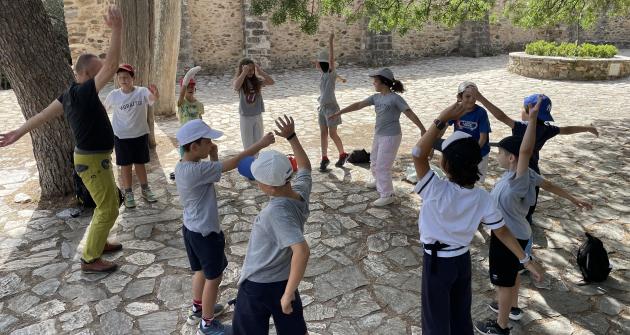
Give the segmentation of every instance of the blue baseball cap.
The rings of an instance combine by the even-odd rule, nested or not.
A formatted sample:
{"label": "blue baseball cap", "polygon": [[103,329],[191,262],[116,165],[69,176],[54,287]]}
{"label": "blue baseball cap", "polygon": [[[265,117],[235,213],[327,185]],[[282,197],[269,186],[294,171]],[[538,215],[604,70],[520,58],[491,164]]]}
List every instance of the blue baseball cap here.
{"label": "blue baseball cap", "polygon": [[[541,103],[538,115],[538,119],[542,121],[555,121],[551,115],[552,102],[548,96],[543,95],[543,99]],[[534,105],[538,102],[538,97],[542,94],[532,94],[534,95],[527,96],[524,100],[524,105],[526,106],[530,105]]]}

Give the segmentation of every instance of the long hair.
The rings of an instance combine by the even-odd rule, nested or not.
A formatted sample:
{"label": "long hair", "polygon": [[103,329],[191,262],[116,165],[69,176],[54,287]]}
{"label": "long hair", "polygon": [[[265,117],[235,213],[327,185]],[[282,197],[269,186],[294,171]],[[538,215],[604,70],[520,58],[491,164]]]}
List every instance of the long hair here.
{"label": "long hair", "polygon": [[403,84],[398,80],[389,80],[389,79],[382,76],[377,75],[376,77],[386,86],[390,88],[390,90],[391,90],[397,93],[404,93],[405,91]]}
{"label": "long hair", "polygon": [[465,138],[452,142],[443,152],[443,158],[442,166],[449,175],[450,181],[455,183],[462,187],[474,185],[480,178],[480,173],[477,165],[482,161],[481,152],[478,142],[471,138]]}
{"label": "long hair", "polygon": [[[240,90],[247,94],[250,89],[260,94],[261,88],[261,83],[259,79],[255,75],[251,77],[246,77],[241,86]],[[236,72],[236,78],[242,74],[242,67],[245,65],[254,64],[253,60],[246,58],[242,58],[239,62]]]}

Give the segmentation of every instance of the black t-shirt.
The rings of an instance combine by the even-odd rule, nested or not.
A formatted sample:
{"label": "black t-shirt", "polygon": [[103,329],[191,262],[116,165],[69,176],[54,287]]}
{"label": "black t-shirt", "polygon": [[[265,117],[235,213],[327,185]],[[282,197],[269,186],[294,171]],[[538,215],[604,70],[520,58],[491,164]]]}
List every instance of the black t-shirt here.
{"label": "black t-shirt", "polygon": [[[560,128],[538,120],[536,131],[536,138],[534,150],[529,163],[529,167],[539,174],[540,174],[539,165],[538,166],[539,158],[539,152],[542,148],[546,142],[548,140],[559,134]],[[519,121],[515,121],[514,126],[512,130],[512,135],[515,136],[523,137],[525,133],[527,126],[527,122]]]}
{"label": "black t-shirt", "polygon": [[57,100],[63,104],[64,114],[69,123],[74,135],[77,148],[84,151],[109,151],[113,149],[114,145],[114,133],[109,118],[96,90],[94,79],[91,79],[81,84],[74,82],[70,88],[60,96]]}

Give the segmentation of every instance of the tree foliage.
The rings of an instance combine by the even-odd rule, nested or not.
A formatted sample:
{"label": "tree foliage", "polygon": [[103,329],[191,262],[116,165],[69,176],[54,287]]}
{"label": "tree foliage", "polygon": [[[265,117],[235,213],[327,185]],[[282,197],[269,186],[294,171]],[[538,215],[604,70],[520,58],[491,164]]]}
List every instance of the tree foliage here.
{"label": "tree foliage", "polygon": [[434,22],[451,27],[466,20],[482,20],[498,2],[505,3],[503,15],[519,26],[531,28],[551,26],[559,24],[579,24],[584,28],[590,28],[601,14],[613,15],[626,15],[630,13],[630,0],[460,0],[252,0],[252,10],[255,15],[269,15],[272,24],[277,25],[290,21],[299,24],[302,31],[311,34],[317,33],[320,17],[328,15],[342,16],[351,23],[363,19],[367,20],[369,29],[373,31],[395,31],[404,34],[410,30],[420,30],[428,22]]}

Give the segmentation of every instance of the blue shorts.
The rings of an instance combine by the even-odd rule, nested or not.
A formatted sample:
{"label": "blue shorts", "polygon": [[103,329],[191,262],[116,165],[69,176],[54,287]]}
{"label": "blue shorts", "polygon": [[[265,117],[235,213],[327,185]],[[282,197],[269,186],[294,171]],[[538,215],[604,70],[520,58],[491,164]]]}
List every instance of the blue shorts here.
{"label": "blue shorts", "polygon": [[269,318],[273,317],[277,335],[299,335],[306,334],[307,330],[303,314],[303,306],[297,289],[295,292],[295,299],[293,302],[293,312],[290,314],[284,314],[282,310],[280,301],[284,293],[288,281],[284,281],[269,283],[258,283],[245,280],[240,286],[238,292],[232,325],[234,335],[265,335],[269,334]]}
{"label": "blue shorts", "polygon": [[213,232],[204,237],[202,234],[190,231],[184,226],[182,226],[182,232],[184,239],[185,246],[192,272],[193,271],[203,271],[205,278],[211,280],[215,279],[221,276],[227,266],[228,262],[224,251],[225,245],[225,241],[223,232],[218,233]]}

